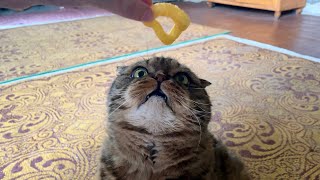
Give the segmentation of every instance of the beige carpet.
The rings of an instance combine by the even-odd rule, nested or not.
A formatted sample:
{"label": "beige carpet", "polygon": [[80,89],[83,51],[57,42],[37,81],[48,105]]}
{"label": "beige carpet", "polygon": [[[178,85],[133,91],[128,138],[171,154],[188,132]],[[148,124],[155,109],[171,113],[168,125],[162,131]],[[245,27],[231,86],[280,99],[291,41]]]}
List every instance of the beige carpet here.
{"label": "beige carpet", "polygon": [[[164,52],[154,54],[174,57],[194,70],[199,76],[212,82],[208,89],[213,105],[212,110],[213,114],[210,130],[243,160],[253,179],[320,179],[320,169],[320,64],[291,56],[243,44],[230,40],[221,38]],[[58,75],[20,83],[8,86],[0,86],[0,179],[38,179],[42,178],[71,179],[93,179],[98,163],[98,151],[105,133],[103,123],[106,118],[106,92],[115,76],[115,68],[120,64],[129,64],[142,58],[137,58]]]}
{"label": "beige carpet", "polygon": [[[0,31],[0,82],[47,71],[53,71],[95,61],[101,59],[109,58],[139,51],[163,46],[154,33],[152,29],[145,26],[140,22],[130,20],[116,16],[103,17],[77,21],[26,27]],[[225,30],[212,28],[194,24],[191,24],[189,28],[179,37],[176,43],[203,37],[228,32]],[[162,18],[165,29],[169,29],[171,23],[169,19]]]}

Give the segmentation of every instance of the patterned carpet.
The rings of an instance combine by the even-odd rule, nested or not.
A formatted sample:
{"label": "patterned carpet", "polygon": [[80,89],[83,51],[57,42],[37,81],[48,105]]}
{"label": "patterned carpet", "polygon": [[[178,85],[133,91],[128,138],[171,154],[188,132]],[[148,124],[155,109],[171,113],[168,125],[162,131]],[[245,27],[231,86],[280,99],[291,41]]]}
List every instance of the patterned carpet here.
{"label": "patterned carpet", "polygon": [[[118,16],[103,17],[84,20],[19,28],[0,31],[0,43],[0,82],[33,74],[65,68],[102,59],[118,56],[134,52],[163,46],[154,33],[152,29],[145,26],[140,22],[125,19]],[[184,41],[227,32],[226,30],[212,28],[194,24],[191,24],[189,28],[179,37],[176,43]],[[171,24],[168,18],[161,18],[165,29],[169,29]]]}
{"label": "patterned carpet", "polygon": [[[208,89],[213,105],[213,114],[210,130],[244,161],[253,179],[320,179],[320,171],[320,64],[291,56],[243,44],[224,38],[221,38],[155,54],[174,57],[190,67],[202,77],[212,82]],[[102,122],[106,119],[106,92],[115,76],[115,68],[120,64],[129,64],[142,58],[138,58],[80,70],[45,78],[0,87],[0,179],[47,179],[51,178],[62,179],[93,179],[98,161],[98,150],[105,134]]]}

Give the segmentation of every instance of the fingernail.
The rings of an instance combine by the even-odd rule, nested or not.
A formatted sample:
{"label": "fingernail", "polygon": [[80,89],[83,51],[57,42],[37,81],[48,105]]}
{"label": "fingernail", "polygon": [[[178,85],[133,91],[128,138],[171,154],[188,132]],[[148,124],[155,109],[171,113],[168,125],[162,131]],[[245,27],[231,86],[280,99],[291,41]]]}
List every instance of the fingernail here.
{"label": "fingernail", "polygon": [[155,18],[153,18],[153,13],[151,9],[147,10],[144,14],[141,19],[141,21],[151,21]]}

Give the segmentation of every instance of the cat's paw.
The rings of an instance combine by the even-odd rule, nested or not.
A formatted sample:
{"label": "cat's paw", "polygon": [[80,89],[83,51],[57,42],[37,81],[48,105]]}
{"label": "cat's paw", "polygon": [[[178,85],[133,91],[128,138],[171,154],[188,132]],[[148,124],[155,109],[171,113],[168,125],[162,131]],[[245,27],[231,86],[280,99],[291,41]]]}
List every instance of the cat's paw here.
{"label": "cat's paw", "polygon": [[147,145],[147,149],[149,153],[148,155],[148,159],[154,164],[155,164],[155,160],[157,156],[158,150],[157,151],[156,146],[154,142],[152,142]]}

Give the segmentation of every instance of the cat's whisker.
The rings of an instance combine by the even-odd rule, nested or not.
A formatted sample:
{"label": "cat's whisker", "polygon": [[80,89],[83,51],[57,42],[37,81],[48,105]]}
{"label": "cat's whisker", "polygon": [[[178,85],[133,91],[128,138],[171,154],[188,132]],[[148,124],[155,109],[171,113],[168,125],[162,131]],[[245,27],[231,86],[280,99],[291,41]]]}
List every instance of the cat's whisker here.
{"label": "cat's whisker", "polygon": [[212,113],[205,110],[200,106],[198,105],[209,105],[211,104],[199,103],[197,102],[187,98],[183,97],[180,97],[187,101],[189,101],[193,103],[193,105],[194,105],[199,108],[201,109],[201,111],[195,110],[196,111],[203,113],[208,113],[208,114]]}
{"label": "cat's whisker", "polygon": [[207,111],[205,110],[201,107],[195,104],[194,103],[195,106],[201,109],[201,110],[194,109],[195,112],[200,113],[207,114],[211,114],[211,111]]}
{"label": "cat's whisker", "polygon": [[123,102],[124,100],[125,102],[125,99],[121,97],[119,99],[113,100],[113,103],[117,103],[118,104]]}
{"label": "cat's whisker", "polygon": [[112,96],[121,95],[123,95],[125,93],[125,89],[124,91],[116,92],[117,93],[113,92],[112,95]]}
{"label": "cat's whisker", "polygon": [[[202,117],[208,114],[210,114],[210,112],[207,112],[199,111],[190,107],[189,108],[189,110],[193,112],[197,117]],[[189,105],[183,104],[186,106],[187,106]],[[203,114],[201,116],[198,114]]]}
{"label": "cat's whisker", "polygon": [[209,111],[207,111],[203,109],[199,106],[195,104],[192,104],[199,108],[202,110],[199,110],[192,108],[193,112],[197,113],[198,115],[198,113],[205,114],[211,114],[211,112]]}
{"label": "cat's whisker", "polygon": [[177,100],[182,106],[183,107],[193,115],[197,121],[199,126],[199,139],[197,147],[197,151],[199,147],[201,142],[202,134],[202,128],[201,123],[199,119],[194,113],[191,108],[190,108],[187,106],[185,106],[184,102],[178,100],[178,98],[176,98],[176,102]]}
{"label": "cat's whisker", "polygon": [[200,118],[208,115],[206,114],[202,114],[204,115],[198,115],[199,119]]}
{"label": "cat's whisker", "polygon": [[120,96],[124,94],[125,93],[112,93],[112,96]]}
{"label": "cat's whisker", "polygon": [[[193,104],[196,106],[202,110],[203,111],[201,111],[194,109],[193,110],[194,112],[199,113],[209,114],[212,112],[209,112],[203,109],[199,106],[197,104]],[[180,96],[182,97],[174,95],[172,96],[177,99],[178,98],[182,98],[184,100],[189,100],[187,98]],[[191,102],[193,101],[191,100],[190,100]],[[194,100],[193,102],[195,102]],[[186,103],[185,105],[187,105]],[[181,104],[181,101],[180,102]]]}
{"label": "cat's whisker", "polygon": [[193,87],[189,87],[189,89],[204,89],[206,88],[201,88]]}
{"label": "cat's whisker", "polygon": [[[193,112],[193,113],[197,115],[197,117],[201,117],[206,116],[209,114],[210,116],[211,112],[206,111],[199,106],[195,105],[204,111],[201,111],[194,109],[188,106],[190,105],[183,103],[183,102],[178,100],[178,98],[184,98],[182,97],[175,96],[175,98],[179,103],[184,104],[185,107],[189,107],[188,109]],[[185,98],[184,100],[186,100]],[[201,114],[203,115],[200,115]]]}
{"label": "cat's whisker", "polygon": [[182,96],[180,97],[186,100],[197,104],[206,105],[212,105],[210,104],[209,104],[197,102],[188,98]]}
{"label": "cat's whisker", "polygon": [[[202,134],[202,128],[201,123],[198,117],[190,110],[189,110],[196,119],[198,121],[199,129],[199,139],[197,147],[197,151],[199,147],[201,142]],[[185,106],[183,105],[182,105],[183,107]],[[185,107],[186,109],[188,108],[186,107]]]}
{"label": "cat's whisker", "polygon": [[125,101],[121,104],[111,112],[108,114],[109,117],[122,106],[127,102]]}

